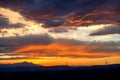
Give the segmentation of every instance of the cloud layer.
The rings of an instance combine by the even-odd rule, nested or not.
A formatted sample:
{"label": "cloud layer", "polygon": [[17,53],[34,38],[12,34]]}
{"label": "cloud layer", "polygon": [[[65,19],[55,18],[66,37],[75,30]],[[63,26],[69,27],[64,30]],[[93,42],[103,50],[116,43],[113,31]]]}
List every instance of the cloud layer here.
{"label": "cloud layer", "polygon": [[4,16],[0,14],[0,29],[9,28],[19,28],[24,26],[24,25],[20,23],[12,24],[8,21],[10,20]]}
{"label": "cloud layer", "polygon": [[[110,47],[99,45],[76,45],[78,46],[71,45],[69,48],[69,45],[65,45],[57,43],[58,44],[50,44],[46,46],[47,45],[32,45],[23,47],[13,52],[14,54],[23,55],[21,56],[35,57],[33,58],[40,57],[77,57],[81,58],[79,57],[96,58],[101,57],[116,56],[120,56],[119,52],[120,50],[117,45],[116,47],[111,45]],[[107,46],[107,43],[106,44]]]}
{"label": "cloud layer", "polygon": [[120,25],[118,24],[114,24],[109,26],[108,26],[101,29],[98,29],[98,30],[91,33],[90,36],[97,36],[101,35],[114,34],[120,34]]}
{"label": "cloud layer", "polygon": [[118,0],[84,0],[49,0],[51,1],[45,0],[31,0],[27,1],[15,0],[9,1],[11,0],[1,0],[0,3],[1,7],[6,7],[16,11],[18,11],[25,17],[29,19],[33,20],[37,22],[43,23],[43,27],[49,27],[66,26],[80,26],[80,25],[84,26],[96,24],[116,23],[118,23],[120,18],[120,10],[119,5],[120,1]]}
{"label": "cloud layer", "polygon": [[42,34],[44,35],[34,35],[22,36],[12,37],[0,38],[0,47],[11,47],[12,46],[13,47],[17,47],[29,45],[36,44],[48,44],[53,42],[55,40],[47,34]]}
{"label": "cloud layer", "polygon": [[119,55],[120,50],[119,45],[120,47],[120,42],[94,42],[80,41],[72,39],[55,39],[46,34],[44,35],[36,35],[22,36],[6,38],[1,38],[0,41],[0,49],[1,53],[12,53],[16,55],[30,57],[34,58],[37,57],[92,57],[100,57],[115,56],[119,56],[120,54]]}

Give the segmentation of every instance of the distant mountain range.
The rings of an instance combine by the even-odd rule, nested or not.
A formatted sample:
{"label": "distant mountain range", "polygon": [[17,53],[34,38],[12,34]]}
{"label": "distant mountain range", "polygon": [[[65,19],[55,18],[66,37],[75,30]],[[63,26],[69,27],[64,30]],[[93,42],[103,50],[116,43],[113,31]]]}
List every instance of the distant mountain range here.
{"label": "distant mountain range", "polygon": [[21,62],[23,63],[18,63],[12,65],[14,66],[38,66],[38,65],[31,63],[25,62]]}
{"label": "distant mountain range", "polygon": [[25,62],[21,62],[23,63],[19,63],[9,64],[0,64],[0,67],[28,67],[26,66],[31,67],[39,66],[41,65],[37,65],[32,63]]}
{"label": "distant mountain range", "polygon": [[63,65],[59,66],[55,66],[47,67],[38,65],[31,63],[26,62],[22,62],[22,63],[8,64],[0,64],[0,72],[26,72],[31,71],[29,72],[34,71],[52,71],[50,70],[54,71],[58,71],[63,70],[61,71],[66,70],[120,70],[120,64],[108,65],[94,66],[88,66],[90,67],[84,66],[75,66],[77,67],[73,66],[63,66],[65,65],[61,66]]}

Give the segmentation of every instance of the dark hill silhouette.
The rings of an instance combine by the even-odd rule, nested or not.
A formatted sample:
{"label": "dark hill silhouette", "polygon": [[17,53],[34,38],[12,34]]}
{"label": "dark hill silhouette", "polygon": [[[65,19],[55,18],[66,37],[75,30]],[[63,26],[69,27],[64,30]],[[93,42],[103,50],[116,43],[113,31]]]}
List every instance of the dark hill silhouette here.
{"label": "dark hill silhouette", "polygon": [[[23,63],[19,63],[11,64],[11,66],[39,66],[41,65],[37,65],[31,62],[30,63],[28,62],[21,62]],[[9,65],[9,64],[8,63],[8,65]]]}
{"label": "dark hill silhouette", "polygon": [[0,64],[0,72],[20,72],[35,71],[59,71],[64,70],[62,71],[67,70],[67,71],[74,70],[120,70],[120,64],[109,65],[105,65],[93,66],[67,66],[63,65],[59,66],[48,66],[50,67],[38,65],[31,63],[26,62],[22,62],[22,63],[8,64]]}
{"label": "dark hill silhouette", "polygon": [[33,64],[32,62],[28,63],[30,62],[21,62],[23,63],[19,63],[9,64],[0,64],[0,67],[20,67],[24,66],[22,67],[29,66],[27,67],[34,66],[41,66],[39,65]]}
{"label": "dark hill silhouette", "polygon": [[25,62],[21,63],[11,64],[0,64],[0,80],[120,80],[120,75],[119,77],[120,71],[120,64],[109,65],[93,66],[85,67],[87,66],[75,66],[77,67],[71,66],[63,66],[65,65],[57,66],[53,66],[49,67],[41,66],[31,63]]}

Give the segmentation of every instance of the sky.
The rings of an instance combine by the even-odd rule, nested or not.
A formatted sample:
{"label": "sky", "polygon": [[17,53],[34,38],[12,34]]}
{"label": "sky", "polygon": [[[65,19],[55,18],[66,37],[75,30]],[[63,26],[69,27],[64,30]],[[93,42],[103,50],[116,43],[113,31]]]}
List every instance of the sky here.
{"label": "sky", "polygon": [[28,62],[32,62],[32,63],[46,66],[61,65],[65,65],[76,66],[81,65],[85,66],[96,65],[103,65],[110,64],[120,64],[120,22],[120,10],[119,6],[120,0],[0,0],[0,64],[7,64],[20,63],[25,61]]}

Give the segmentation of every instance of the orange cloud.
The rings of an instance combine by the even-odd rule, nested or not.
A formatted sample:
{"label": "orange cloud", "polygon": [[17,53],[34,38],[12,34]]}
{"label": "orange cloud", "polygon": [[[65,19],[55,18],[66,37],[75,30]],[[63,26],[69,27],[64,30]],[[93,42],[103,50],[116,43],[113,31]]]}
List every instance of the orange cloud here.
{"label": "orange cloud", "polygon": [[67,25],[74,25],[72,24],[80,25],[84,25],[82,26],[87,25],[101,24],[105,23],[103,24],[113,24],[111,23],[115,24],[113,23],[119,23],[119,19],[120,15],[119,16],[120,12],[118,11],[114,12],[108,11],[104,11],[106,10],[102,11],[96,10],[97,11],[93,11],[82,16],[74,17],[71,18],[65,21],[69,24]]}
{"label": "orange cloud", "polygon": [[97,46],[96,44],[96,46],[84,45],[74,45],[76,46],[72,45],[65,45],[57,43],[52,43],[54,44],[44,45],[32,45],[23,47],[13,52],[15,54],[19,54],[23,56],[32,57],[85,57],[94,58],[101,57],[116,56],[120,56],[120,54],[118,54],[119,52],[115,51],[117,52],[113,52],[111,51],[110,53],[105,51],[95,51],[100,48],[101,48],[101,46]]}
{"label": "orange cloud", "polygon": [[76,20],[70,19],[66,21],[70,24],[80,24],[78,25],[82,24],[86,24],[84,23],[88,24],[92,24],[94,22],[91,20],[82,20],[80,19]]}

